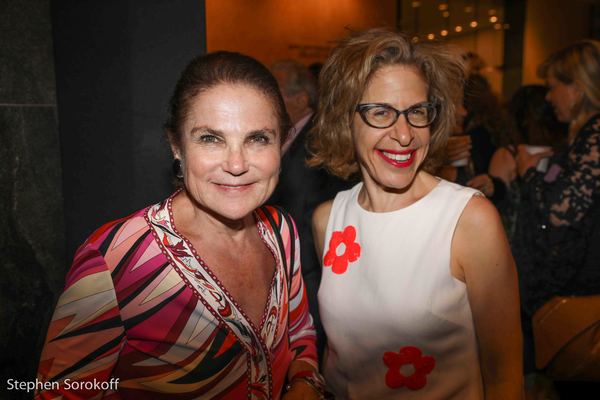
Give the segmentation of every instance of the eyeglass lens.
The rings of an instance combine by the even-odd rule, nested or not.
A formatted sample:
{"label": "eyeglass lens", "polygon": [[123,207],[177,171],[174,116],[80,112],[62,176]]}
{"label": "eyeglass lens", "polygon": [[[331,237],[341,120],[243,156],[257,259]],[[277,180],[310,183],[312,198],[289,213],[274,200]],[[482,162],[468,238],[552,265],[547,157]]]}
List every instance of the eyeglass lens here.
{"label": "eyeglass lens", "polygon": [[404,114],[409,124],[415,127],[425,127],[432,123],[432,122],[435,117],[435,108],[429,104],[422,104],[411,107],[403,111],[398,110],[388,105],[382,104],[362,109],[362,114],[369,124],[376,127],[386,128],[394,124],[399,117],[400,114]]}

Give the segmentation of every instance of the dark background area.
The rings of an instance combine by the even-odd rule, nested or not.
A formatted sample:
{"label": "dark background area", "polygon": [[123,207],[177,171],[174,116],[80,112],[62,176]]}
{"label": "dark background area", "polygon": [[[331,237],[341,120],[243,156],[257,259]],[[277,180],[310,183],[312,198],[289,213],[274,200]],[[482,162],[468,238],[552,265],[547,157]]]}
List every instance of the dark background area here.
{"label": "dark background area", "polygon": [[[171,156],[162,132],[169,97],[180,72],[191,58],[206,51],[205,0],[0,0],[0,362],[0,399],[32,398],[32,393],[6,391],[6,380],[33,381],[49,320],[75,250],[91,232],[105,222],[122,217],[166,197],[171,191]],[[506,0],[504,4],[511,29],[505,32],[504,65],[504,87],[511,92],[520,84],[523,67],[525,0]],[[579,0],[591,7],[591,37],[600,38],[600,3],[595,0]],[[559,383],[560,393],[576,393],[573,384]],[[579,385],[576,390],[582,389],[590,393],[589,387]],[[562,398],[587,398],[577,394]]]}
{"label": "dark background area", "polygon": [[34,381],[41,348],[54,304],[63,286],[65,274],[76,249],[92,231],[105,222],[125,216],[168,195],[171,191],[171,156],[162,132],[169,98],[181,71],[190,59],[205,52],[204,0],[102,0],[0,0],[0,232],[2,278],[0,282],[0,398],[14,399],[31,398],[31,393],[7,391],[7,379]]}

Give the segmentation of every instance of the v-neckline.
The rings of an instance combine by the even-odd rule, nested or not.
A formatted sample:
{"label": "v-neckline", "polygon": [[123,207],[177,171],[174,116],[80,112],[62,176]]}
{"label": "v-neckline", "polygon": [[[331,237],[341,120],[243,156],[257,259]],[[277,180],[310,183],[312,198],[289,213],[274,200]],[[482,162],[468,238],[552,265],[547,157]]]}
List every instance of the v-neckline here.
{"label": "v-neckline", "polygon": [[267,298],[262,310],[259,326],[257,326],[244,309],[206,262],[201,257],[194,246],[189,239],[178,230],[174,220],[172,202],[175,196],[181,192],[181,189],[169,197],[166,204],[169,217],[169,223],[174,233],[184,241],[192,252],[194,257],[202,268],[209,274],[219,287],[220,290],[226,295],[248,322],[257,336],[264,340],[262,333],[266,319],[269,313],[270,305],[276,283],[276,279],[281,267],[281,261],[278,256],[278,252],[270,246],[267,240],[265,240],[264,233],[268,231],[260,219],[255,211],[253,211],[253,217],[255,222],[255,226],[258,231],[260,239],[271,253],[275,262],[272,276],[269,285]]}

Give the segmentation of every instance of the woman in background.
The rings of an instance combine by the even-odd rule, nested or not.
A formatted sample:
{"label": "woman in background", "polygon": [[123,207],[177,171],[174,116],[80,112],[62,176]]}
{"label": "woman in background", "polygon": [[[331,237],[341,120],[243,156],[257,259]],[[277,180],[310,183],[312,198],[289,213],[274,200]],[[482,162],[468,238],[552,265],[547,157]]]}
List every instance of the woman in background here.
{"label": "woman in background", "polygon": [[[259,61],[237,53],[217,52],[194,59],[183,72],[172,97],[166,130],[181,187],[168,199],[101,227],[79,248],[51,322],[38,371],[39,381],[58,384],[37,394],[37,398],[194,399],[276,399],[282,396],[284,385],[289,384],[284,399],[320,399],[322,382],[316,370],[315,336],[308,310],[299,262],[298,241],[293,223],[284,212],[262,205],[277,184],[282,144],[290,123],[275,79]],[[116,387],[102,384],[117,381]]]}
{"label": "woman in background", "polygon": [[[512,133],[509,120],[487,79],[480,74],[472,73],[466,78],[462,105],[456,107],[457,121],[461,123],[449,139],[447,149],[448,158],[446,164],[436,174],[447,180],[479,190],[495,204],[503,201],[506,194],[506,187],[503,181],[489,173],[490,162],[494,153],[498,147],[512,143]],[[458,142],[469,143],[468,152],[463,152],[463,163],[456,164],[456,158],[452,156],[460,149],[465,149]]]}
{"label": "woman in background", "polygon": [[518,173],[523,182],[514,249],[520,276],[522,303],[525,317],[523,321],[526,347],[525,365],[526,373],[534,370],[532,345],[531,318],[536,310],[555,295],[585,295],[600,294],[600,201],[600,41],[585,40],[573,44],[551,55],[539,68],[540,75],[546,79],[548,90],[546,98],[552,105],[559,121],[569,124],[567,148],[551,157],[547,171],[541,172],[535,168],[541,158],[551,156],[549,152],[530,155],[525,146],[519,146],[517,158]]}
{"label": "woman in background", "polygon": [[328,340],[323,369],[330,389],[338,399],[520,399],[522,393],[521,344],[517,277],[514,264],[500,219],[493,205],[477,191],[442,180],[429,173],[442,158],[447,137],[455,122],[455,96],[461,92],[462,62],[445,47],[429,43],[414,44],[403,35],[383,30],[372,30],[341,41],[322,68],[320,101],[312,145],[313,164],[326,166],[333,174],[345,178],[358,171],[362,182],[318,207],[313,217],[315,243],[323,261],[323,276],[318,295],[320,312]]}
{"label": "woman in background", "polygon": [[566,140],[567,132],[567,125],[558,121],[552,110],[551,104],[546,101],[547,87],[540,85],[525,85],[518,89],[507,104],[507,111],[511,118],[514,132],[509,138],[511,143],[505,143],[494,152],[489,168],[489,174],[502,180],[506,187],[506,195],[495,203],[501,215],[510,241],[512,241],[516,227],[516,221],[521,194],[520,181],[517,170],[517,148],[518,144],[547,147],[557,151],[563,148]]}

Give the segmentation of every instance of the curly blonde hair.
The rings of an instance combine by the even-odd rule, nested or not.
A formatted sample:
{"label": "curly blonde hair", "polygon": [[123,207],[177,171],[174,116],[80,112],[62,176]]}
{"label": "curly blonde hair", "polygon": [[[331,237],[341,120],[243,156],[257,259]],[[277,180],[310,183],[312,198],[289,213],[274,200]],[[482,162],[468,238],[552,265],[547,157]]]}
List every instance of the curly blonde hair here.
{"label": "curly blonde hair", "polygon": [[421,43],[413,43],[406,35],[384,29],[372,29],[342,40],[334,50],[324,65],[319,78],[320,90],[319,105],[314,127],[309,138],[309,149],[311,156],[307,163],[312,166],[323,166],[334,175],[346,179],[358,171],[358,166],[351,131],[351,127],[356,107],[375,72],[384,66],[399,65],[414,67],[422,76],[428,87],[428,101],[438,104],[438,115],[431,127],[431,138],[429,154],[423,165],[424,170],[433,171],[442,162],[448,135],[455,123],[455,106],[462,96],[462,87],[465,75],[463,62],[458,53],[443,45],[431,42]]}

